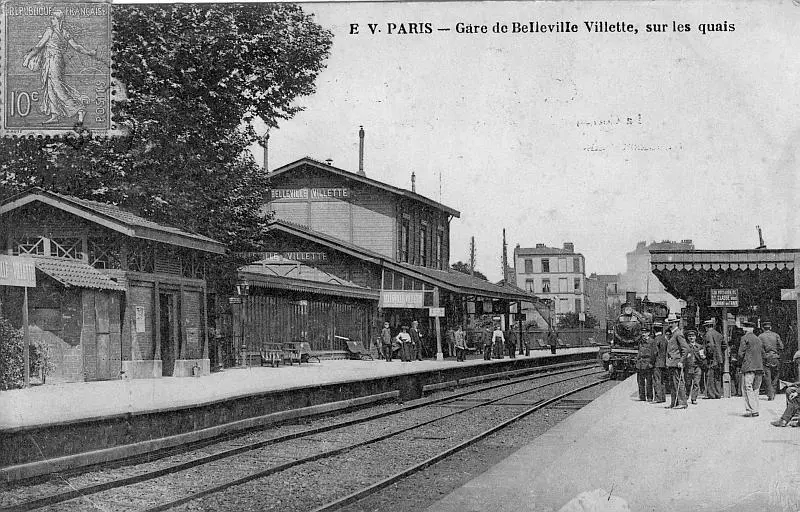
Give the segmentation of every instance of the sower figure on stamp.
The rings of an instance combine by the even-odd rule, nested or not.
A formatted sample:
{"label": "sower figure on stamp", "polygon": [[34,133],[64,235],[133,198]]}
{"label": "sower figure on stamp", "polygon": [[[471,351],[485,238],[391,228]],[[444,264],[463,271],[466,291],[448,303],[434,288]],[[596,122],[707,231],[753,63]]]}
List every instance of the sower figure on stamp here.
{"label": "sower figure on stamp", "polygon": [[723,340],[723,335],[714,329],[714,319],[709,319],[704,322],[706,329],[704,340],[705,342],[705,352],[707,367],[705,374],[706,376],[706,398],[711,399],[718,399],[722,397],[722,375],[724,368],[724,359],[722,351]]}
{"label": "sower figure on stamp", "polygon": [[779,335],[771,330],[772,326],[771,320],[763,320],[762,325],[764,330],[758,337],[762,342],[766,354],[766,358],[764,362],[764,376],[767,392],[768,400],[774,400],[778,384],[779,376],[779,372],[780,354],[784,348],[783,343]]}
{"label": "sower figure on stamp", "polygon": [[63,118],[70,118],[77,115],[77,122],[82,125],[86,111],[80,91],[69,85],[65,79],[65,55],[70,47],[82,54],[93,57],[97,54],[96,50],[89,50],[76,42],[71,34],[64,25],[64,12],[57,9],[52,11],[50,24],[34,48],[27,52],[23,60],[23,66],[33,71],[41,71],[42,94],[39,106],[39,112],[50,117],[42,123],[47,124],[57,123]]}
{"label": "sower figure on stamp", "polygon": [[650,332],[643,327],[640,335],[636,362],[639,397],[639,401],[653,401],[654,397],[653,376],[653,370],[656,358],[656,348],[654,342],[650,338]]}

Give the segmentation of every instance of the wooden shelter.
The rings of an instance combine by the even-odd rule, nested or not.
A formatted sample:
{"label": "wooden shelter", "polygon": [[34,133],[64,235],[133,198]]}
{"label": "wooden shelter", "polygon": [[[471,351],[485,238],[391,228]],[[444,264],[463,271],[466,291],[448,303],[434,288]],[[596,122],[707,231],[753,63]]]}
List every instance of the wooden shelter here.
{"label": "wooden shelter", "polygon": [[[37,189],[33,189],[0,202],[0,251],[7,254],[31,256],[35,261],[38,286],[30,291],[30,325],[32,336],[47,345],[56,368],[51,380],[68,382],[88,380],[192,375],[209,373],[206,315],[205,259],[208,255],[225,253],[224,245],[210,238],[153,222],[115,206]],[[21,324],[21,290],[17,288],[0,288],[3,313],[17,325]]]}

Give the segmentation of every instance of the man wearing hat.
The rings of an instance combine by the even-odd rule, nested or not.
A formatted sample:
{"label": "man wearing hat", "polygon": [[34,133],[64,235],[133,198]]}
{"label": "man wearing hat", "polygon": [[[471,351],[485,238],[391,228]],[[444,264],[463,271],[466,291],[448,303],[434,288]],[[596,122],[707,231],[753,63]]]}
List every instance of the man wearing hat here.
{"label": "man wearing hat", "polygon": [[702,375],[706,365],[706,361],[703,348],[698,342],[696,330],[691,329],[685,331],[685,335],[689,349],[684,367],[687,394],[692,404],[696,404],[696,402],[701,382]]}
{"label": "man wearing hat", "polygon": [[744,379],[744,394],[746,409],[745,417],[756,417],[759,415],[758,408],[758,395],[764,371],[763,361],[767,357],[762,341],[753,334],[754,324],[747,322],[742,322],[742,327],[745,333],[740,340],[738,355],[741,362],[741,369]]}
{"label": "man wearing hat", "polygon": [[711,399],[717,399],[721,398],[723,393],[722,386],[722,376],[724,369],[724,357],[722,351],[722,347],[724,340],[722,334],[715,330],[714,325],[715,322],[713,318],[702,322],[706,328],[704,339],[705,343],[704,354],[705,352],[707,368],[705,372],[706,376],[706,398]]}
{"label": "man wearing hat", "polygon": [[768,400],[773,401],[778,387],[780,354],[784,347],[781,339],[779,335],[771,330],[772,325],[770,320],[764,320],[762,323],[763,332],[758,336],[763,343],[766,354],[766,358],[764,362],[764,379],[766,384]]}
{"label": "man wearing hat", "polygon": [[666,408],[685,409],[688,407],[686,395],[685,379],[683,373],[684,360],[689,352],[689,347],[679,327],[679,321],[677,317],[674,313],[670,313],[666,320],[669,331],[669,337],[667,345],[667,356],[666,365],[670,370],[672,384],[671,405]]}
{"label": "man wearing hat", "polygon": [[653,322],[653,328],[656,335],[654,341],[655,350],[656,354],[653,372],[654,403],[662,403],[666,402],[665,384],[668,377],[666,365],[666,356],[667,340],[663,332],[663,324],[660,322]]}
{"label": "man wearing hat", "polygon": [[635,365],[637,370],[637,381],[640,401],[653,401],[654,395],[654,391],[652,378],[654,365],[656,356],[656,352],[654,344],[650,338],[650,332],[644,327],[642,327],[640,336],[638,342],[638,352]]}

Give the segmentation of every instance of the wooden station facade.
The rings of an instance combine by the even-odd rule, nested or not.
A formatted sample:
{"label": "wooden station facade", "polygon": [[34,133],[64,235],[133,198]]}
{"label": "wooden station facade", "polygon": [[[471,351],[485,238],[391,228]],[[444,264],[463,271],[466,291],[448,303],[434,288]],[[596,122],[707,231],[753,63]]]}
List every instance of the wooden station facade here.
{"label": "wooden station facade", "polygon": [[[346,324],[359,326],[339,331],[323,308],[313,321],[301,311],[310,304],[308,296],[295,301],[294,310],[301,312],[291,336],[310,342],[314,350],[336,354],[344,351],[344,343],[336,337],[356,338],[367,346],[375,342],[384,321],[389,321],[394,331],[416,319],[427,336],[426,355],[435,355],[435,311],[444,307],[444,321],[440,323],[440,331],[460,323],[465,325],[471,317],[492,314],[508,317],[511,303],[531,299],[529,294],[453,271],[449,267],[450,221],[461,215],[458,211],[422,196],[309,158],[303,158],[270,173],[271,196],[263,211],[273,214],[263,252],[249,255],[252,261],[264,261],[277,256],[323,272],[341,281],[337,286],[356,286],[371,293],[347,299],[358,306],[351,314],[355,316]],[[248,314],[246,329],[256,339],[273,338],[282,327],[271,315],[262,315],[258,321]],[[245,310],[256,308],[259,295],[277,296],[274,289],[264,288],[246,300]],[[337,297],[320,289],[319,296]]]}
{"label": "wooden station facade", "polygon": [[[29,256],[36,262],[37,286],[29,290],[31,338],[47,345],[55,369],[47,379],[55,382],[190,375],[209,373],[207,329],[205,264],[206,256],[225,253],[224,245],[209,238],[152,222],[114,206],[36,189],[0,202],[0,253]],[[1,312],[16,325],[21,326],[22,288],[0,287]]]}

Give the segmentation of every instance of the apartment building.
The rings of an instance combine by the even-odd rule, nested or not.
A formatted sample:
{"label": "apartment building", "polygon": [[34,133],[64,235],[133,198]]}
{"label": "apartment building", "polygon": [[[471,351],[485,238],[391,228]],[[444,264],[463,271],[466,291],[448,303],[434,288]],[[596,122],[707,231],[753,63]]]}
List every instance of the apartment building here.
{"label": "apartment building", "polygon": [[564,242],[562,248],[547,247],[544,243],[539,243],[533,248],[523,248],[518,244],[514,250],[514,267],[517,286],[534,294],[538,297],[552,299],[556,315],[561,316],[569,312],[586,313],[585,261],[583,255],[575,252],[573,242]]}

